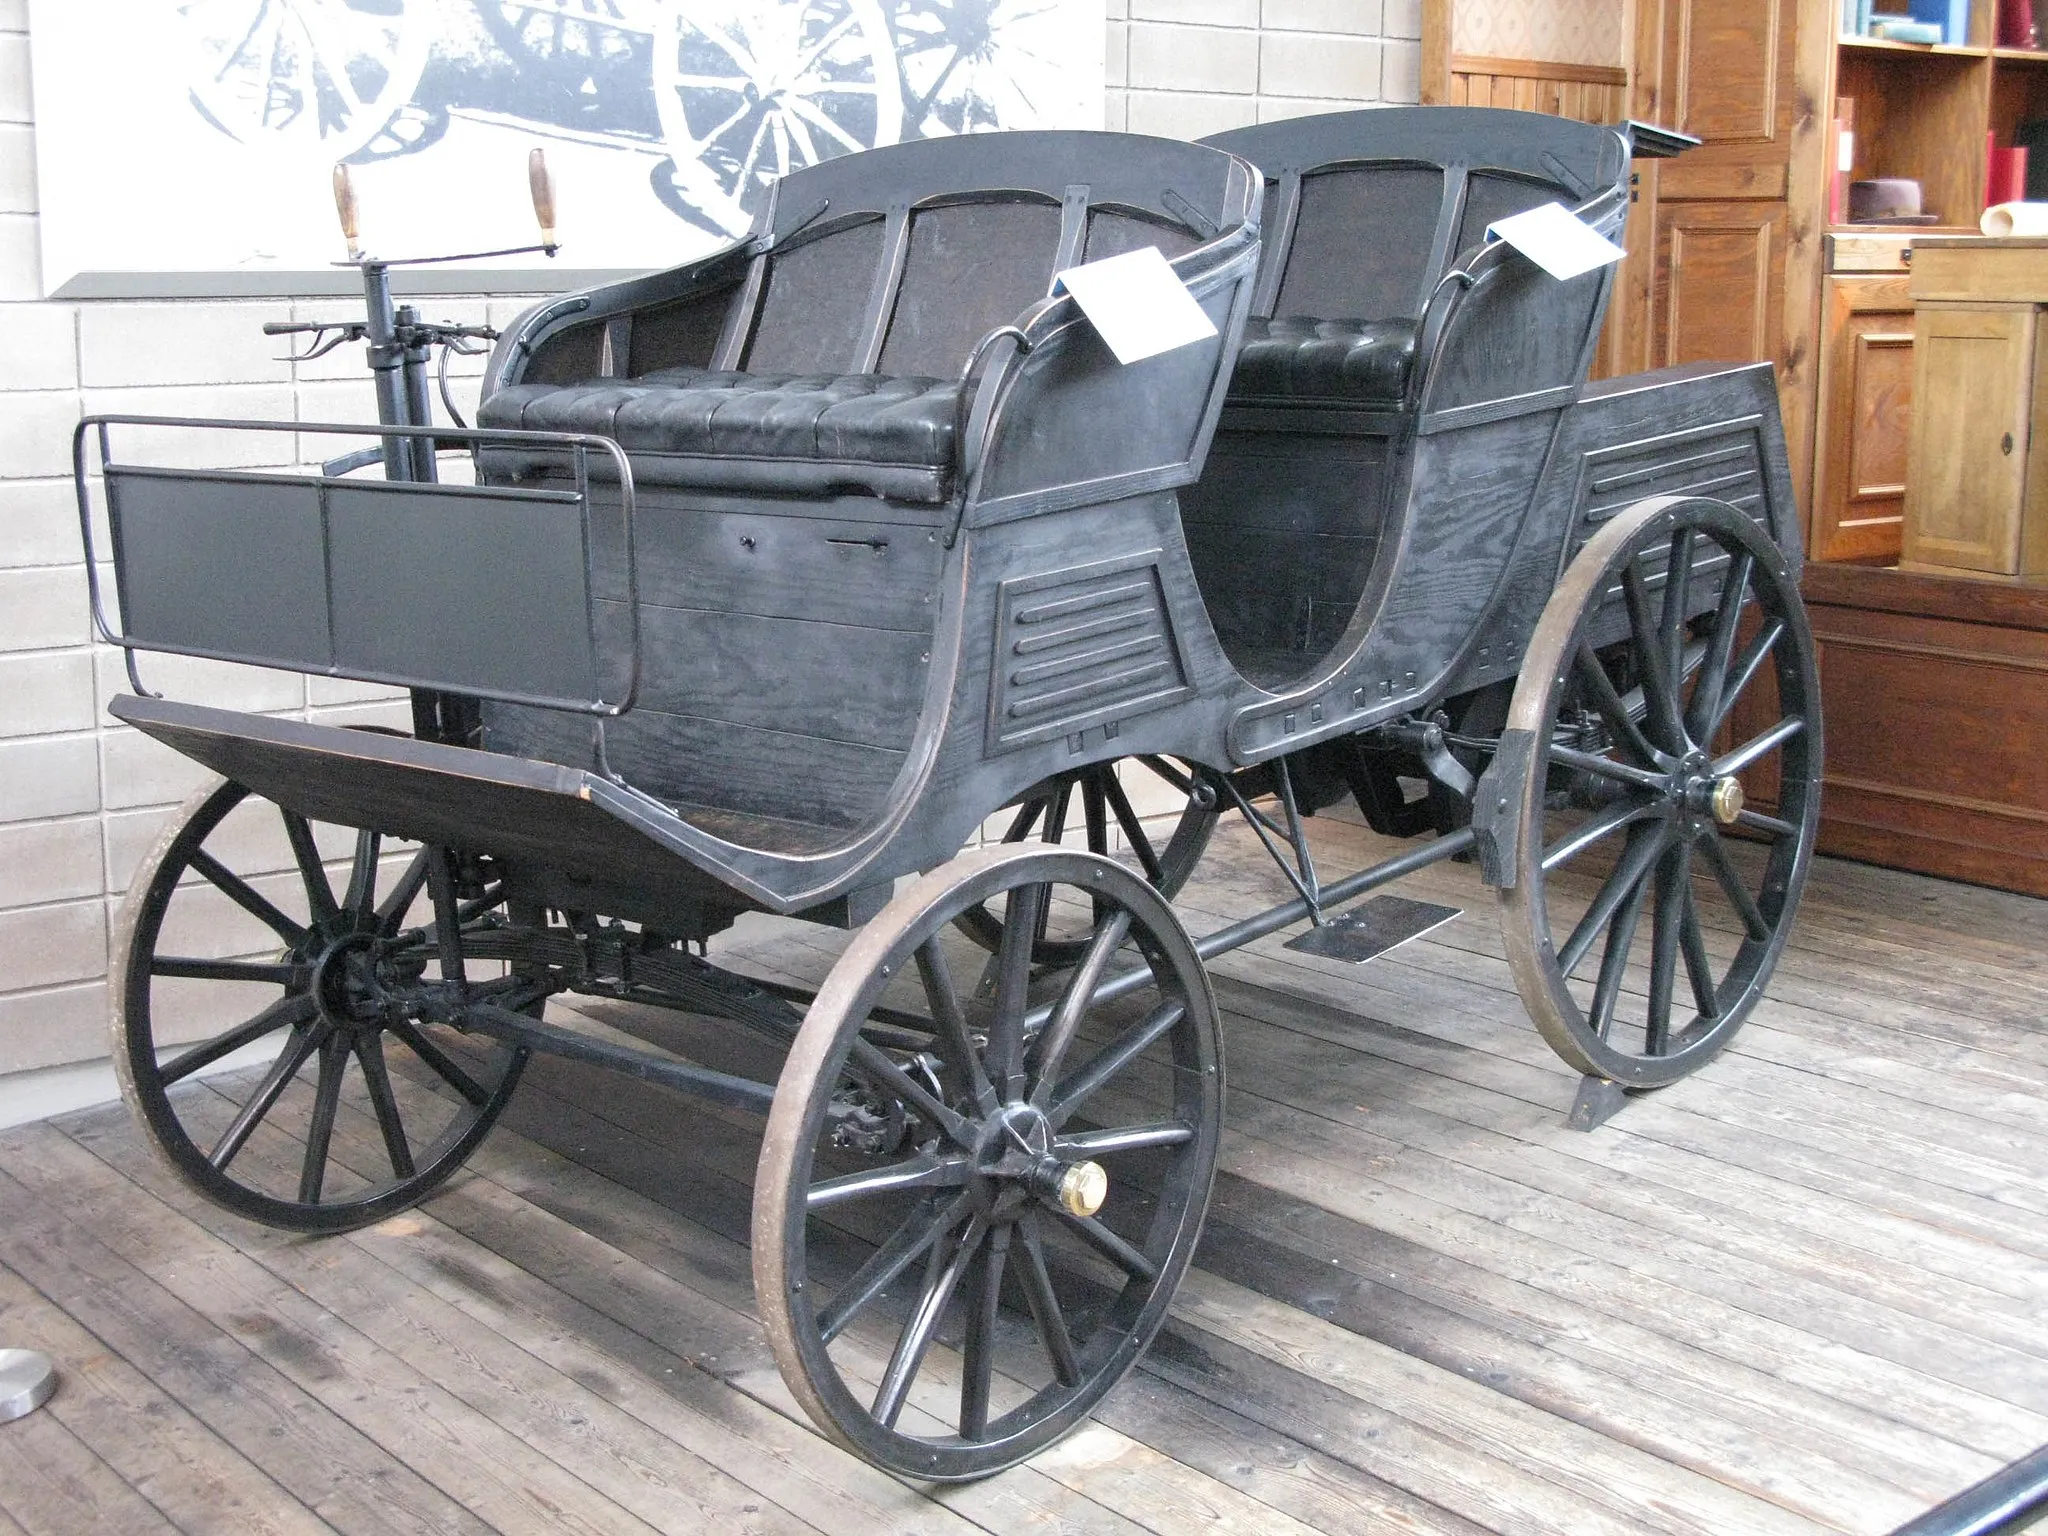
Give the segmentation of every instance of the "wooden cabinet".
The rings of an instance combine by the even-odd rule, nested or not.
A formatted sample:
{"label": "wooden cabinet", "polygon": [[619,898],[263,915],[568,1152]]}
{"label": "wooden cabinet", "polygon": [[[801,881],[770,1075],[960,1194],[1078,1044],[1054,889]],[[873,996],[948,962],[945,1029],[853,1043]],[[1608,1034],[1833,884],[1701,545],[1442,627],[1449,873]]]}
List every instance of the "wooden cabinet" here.
{"label": "wooden cabinet", "polygon": [[2003,574],[2017,574],[2037,324],[2033,306],[1922,306],[1916,322],[1918,410],[1915,415],[1903,555],[1910,562]]}
{"label": "wooden cabinet", "polygon": [[2048,329],[2048,240],[1935,239],[1915,242],[1916,267],[1909,286],[1916,306],[1915,406],[1904,525],[1904,557],[1910,563],[2028,578],[2048,578],[2048,372],[2042,372]]}
{"label": "wooden cabinet", "polygon": [[1821,561],[1888,562],[1899,558],[1912,415],[1914,315],[1905,274],[1901,272],[1830,275],[1824,282],[1823,351],[1820,370],[1817,439],[1818,445],[1810,556]]}

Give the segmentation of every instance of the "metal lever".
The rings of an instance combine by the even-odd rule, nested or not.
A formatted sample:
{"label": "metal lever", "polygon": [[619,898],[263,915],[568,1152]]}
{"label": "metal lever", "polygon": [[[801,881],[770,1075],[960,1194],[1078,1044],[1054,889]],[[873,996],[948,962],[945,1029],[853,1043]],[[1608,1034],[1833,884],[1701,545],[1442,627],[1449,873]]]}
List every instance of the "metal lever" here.
{"label": "metal lever", "polygon": [[351,262],[360,261],[361,255],[358,239],[358,206],[348,166],[337,162],[333,169],[333,189],[337,213],[347,246],[348,257]]}
{"label": "metal lever", "polygon": [[530,151],[528,166],[530,191],[537,222],[540,228],[542,248],[551,258],[557,250],[555,197],[552,177],[547,165],[543,148],[536,147]]}

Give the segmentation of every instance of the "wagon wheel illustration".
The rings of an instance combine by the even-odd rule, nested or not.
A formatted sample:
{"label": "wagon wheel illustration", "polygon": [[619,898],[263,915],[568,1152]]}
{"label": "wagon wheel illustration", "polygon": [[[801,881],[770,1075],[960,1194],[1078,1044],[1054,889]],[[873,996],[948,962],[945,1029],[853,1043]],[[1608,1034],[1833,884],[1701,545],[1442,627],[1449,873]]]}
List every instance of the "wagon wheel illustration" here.
{"label": "wagon wheel illustration", "polygon": [[476,15],[484,30],[517,71],[522,90],[544,98],[548,115],[570,124],[601,116],[615,118],[629,105],[636,127],[646,117],[648,4],[644,0],[475,0]]}
{"label": "wagon wheel illustration", "polygon": [[657,109],[671,160],[655,171],[655,189],[670,205],[731,238],[746,234],[763,190],[775,179],[805,165],[897,141],[903,124],[901,88],[893,62],[891,34],[878,0],[668,0],[654,12],[653,75]]}
{"label": "wagon wheel illustration", "polygon": [[1047,104],[1064,94],[1063,79],[1071,73],[1071,36],[1062,38],[1058,0],[926,0],[899,6],[894,18],[907,131],[919,137],[1034,126],[1044,123]]}
{"label": "wagon wheel illustration", "polygon": [[251,150],[342,161],[369,145],[411,99],[423,73],[436,29],[435,10],[421,0],[187,0],[177,10],[190,45],[190,95],[196,109],[214,126]]}

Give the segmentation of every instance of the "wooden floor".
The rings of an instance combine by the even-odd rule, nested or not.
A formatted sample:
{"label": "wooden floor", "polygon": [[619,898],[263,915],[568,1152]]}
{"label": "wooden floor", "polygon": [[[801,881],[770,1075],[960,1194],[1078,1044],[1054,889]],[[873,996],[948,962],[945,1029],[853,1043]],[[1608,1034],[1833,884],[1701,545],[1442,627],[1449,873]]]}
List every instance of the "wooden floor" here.
{"label": "wooden floor", "polygon": [[[1502,961],[1491,896],[1467,867],[1445,865],[1402,889],[1469,909],[1447,929],[1360,969],[1292,954],[1269,940],[1214,967],[1229,1021],[1230,1124],[1205,1246],[1162,1340],[1089,1428],[1029,1465],[978,1485],[933,1490],[896,1483],[827,1446],[793,1409],[753,1316],[746,1241],[748,1150],[682,1102],[568,1065],[542,1063],[470,1170],[421,1209],[349,1238],[288,1239],[209,1209],[159,1169],[118,1107],[0,1134],[0,1343],[49,1351],[64,1379],[50,1408],[0,1429],[0,1533],[206,1531],[1138,1532],[1729,1533],[1881,1532],[2048,1437],[2048,903],[1823,861],[1770,997],[1728,1055],[1589,1135],[1563,1127],[1576,1082],[1527,1026]],[[1223,837],[1181,906],[1198,931],[1285,894],[1242,835]],[[830,962],[831,934],[750,921],[726,952],[812,979]],[[1332,864],[1363,863],[1377,841],[1356,827],[1318,822],[1319,845]]]}

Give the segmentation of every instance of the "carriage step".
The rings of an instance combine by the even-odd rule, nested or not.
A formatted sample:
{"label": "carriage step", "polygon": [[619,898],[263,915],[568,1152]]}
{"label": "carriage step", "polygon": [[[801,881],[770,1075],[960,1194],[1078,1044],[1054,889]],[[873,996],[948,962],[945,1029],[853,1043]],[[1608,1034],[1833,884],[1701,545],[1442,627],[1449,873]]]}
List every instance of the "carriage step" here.
{"label": "carriage step", "polygon": [[1364,963],[1439,927],[1461,915],[1463,909],[1388,895],[1374,896],[1338,916],[1291,939],[1283,946],[1291,950],[1354,963]]}

